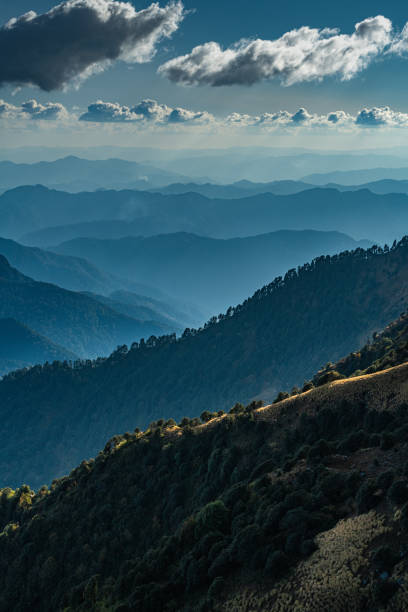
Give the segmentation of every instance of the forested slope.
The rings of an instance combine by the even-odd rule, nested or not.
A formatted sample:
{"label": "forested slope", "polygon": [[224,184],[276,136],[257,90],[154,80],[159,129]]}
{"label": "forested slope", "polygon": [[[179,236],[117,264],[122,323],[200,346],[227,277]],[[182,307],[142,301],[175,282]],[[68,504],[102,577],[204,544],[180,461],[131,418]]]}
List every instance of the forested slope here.
{"label": "forested slope", "polygon": [[236,405],[228,415],[202,414],[202,421],[185,419],[178,427],[172,420],[153,423],[146,431],[113,437],[95,459],[83,462],[65,478],[54,481],[50,489],[43,487],[35,494],[26,486],[0,491],[0,611],[24,612],[29,609],[73,612],[99,610],[154,612],[239,612],[246,608],[255,612],[320,611],[395,612],[408,608],[405,585],[408,578],[408,476],[407,363],[384,371],[323,385],[264,408]]}
{"label": "forested slope", "polygon": [[[363,345],[373,332],[381,329],[406,309],[408,300],[408,240],[404,239],[390,250],[372,249],[368,251],[359,250],[332,257],[322,257],[266,286],[241,305],[213,319],[201,330],[186,330],[181,340],[168,336],[133,345],[130,351],[123,347],[106,360],[71,367],[58,363],[9,376],[0,383],[0,402],[2,423],[0,451],[0,465],[3,483],[17,484],[23,480],[36,486],[66,472],[71,466],[96,453],[110,435],[148,425],[150,421],[160,418],[195,416],[205,410],[227,409],[237,401],[247,403],[256,397],[271,402],[279,391],[302,385],[325,363],[334,361]],[[17,441],[10,433],[19,431]]]}

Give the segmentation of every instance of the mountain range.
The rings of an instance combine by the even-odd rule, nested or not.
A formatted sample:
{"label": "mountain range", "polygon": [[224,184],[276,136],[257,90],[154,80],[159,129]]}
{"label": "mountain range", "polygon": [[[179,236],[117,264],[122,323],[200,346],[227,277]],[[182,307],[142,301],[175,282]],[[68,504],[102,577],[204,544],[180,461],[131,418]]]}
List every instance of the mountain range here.
{"label": "mountain range", "polygon": [[[375,194],[367,190],[340,192],[335,189],[317,188],[291,195],[281,196],[270,194],[261,194],[239,199],[210,199],[198,194],[191,193],[175,195],[133,191],[108,191],[74,194],[49,190],[41,186],[17,188],[0,196],[0,231],[3,237],[16,238],[30,232],[30,236],[24,236],[22,243],[38,246],[49,246],[70,238],[89,236],[108,238],[133,235],[144,236],[181,231],[219,238],[229,238],[250,236],[281,229],[330,231],[334,228],[357,239],[368,239],[381,243],[390,242],[402,236],[408,220],[408,196],[404,194]],[[91,224],[81,225],[89,221],[96,222],[94,229]],[[40,229],[46,230],[37,235],[32,233]]]}
{"label": "mountain range", "polygon": [[156,286],[177,297],[180,301],[193,300],[209,313],[219,312],[242,301],[259,287],[269,282],[271,278],[284,274],[288,269],[296,267],[322,254],[331,254],[371,245],[368,241],[356,242],[348,236],[335,232],[304,231],[282,231],[250,237],[224,240],[209,238],[185,233],[167,234],[145,238],[141,237],[131,237],[113,240],[102,240],[83,238],[63,243],[53,250],[59,254],[67,256],[81,256],[112,275],[120,273],[124,278]]}
{"label": "mountain range", "polygon": [[138,321],[122,314],[85,295],[63,289],[55,285],[36,281],[22,274],[10,265],[5,257],[0,254],[0,319],[13,318],[51,341],[82,357],[89,358],[108,354],[119,345],[155,334],[167,333],[173,330],[171,326],[150,321]]}
{"label": "mountain range", "polygon": [[329,183],[336,183],[347,186],[359,185],[370,182],[375,182],[385,180],[404,181],[408,181],[408,166],[403,167],[383,167],[360,169],[338,170],[330,172],[317,173],[309,174],[303,177],[302,181],[316,185],[325,185]]}
{"label": "mountain range", "polygon": [[53,343],[45,337],[38,334],[16,320],[9,318],[0,319],[0,376],[10,371],[34,365],[39,363],[68,360],[72,361],[78,359],[75,354]]}
{"label": "mountain range", "polygon": [[94,190],[105,188],[113,189],[117,188],[144,189],[150,187],[164,185],[187,177],[181,174],[156,168],[152,165],[117,159],[88,160],[73,156],[69,156],[53,161],[44,161],[33,163],[18,163],[7,161],[0,161],[0,188],[6,190],[23,185],[33,185],[42,184],[50,187],[72,192]]}
{"label": "mountain range", "polygon": [[[303,390],[267,406],[236,404],[227,414],[204,412],[200,418],[152,422],[145,431],[113,436],[95,458],[83,462],[68,475],[34,492],[26,484],[14,490],[5,487],[0,495],[0,610],[25,610],[33,606],[46,612],[61,609],[83,612],[101,609],[129,611],[198,612],[315,610],[398,611],[407,609],[408,599],[404,585],[408,579],[407,544],[408,509],[406,380],[407,376],[408,316],[397,319],[370,343],[317,376]],[[352,362],[373,368],[373,373],[363,375],[352,367]],[[347,363],[350,368],[347,377],[339,372]]]}
{"label": "mountain range", "polygon": [[327,189],[335,189],[341,191],[357,191],[367,189],[376,194],[403,193],[408,193],[408,180],[396,180],[392,178],[386,178],[360,184],[342,184],[333,182],[325,183],[313,184],[309,182],[289,180],[285,181],[274,181],[267,183],[257,183],[245,180],[242,180],[229,185],[219,185],[211,183],[204,183],[200,184],[196,183],[175,183],[164,187],[156,188],[150,190],[164,194],[171,194],[175,195],[194,192],[205,196],[209,198],[214,198],[231,199],[266,193],[272,193],[276,195],[290,195],[303,191],[312,189],[318,186]]}
{"label": "mountain range", "polygon": [[[122,347],[107,359],[74,368],[61,365],[39,366],[27,372],[9,375],[0,382],[0,405],[7,414],[0,413],[3,424],[0,440],[0,465],[4,485],[25,482],[36,486],[66,472],[71,466],[96,453],[110,435],[145,426],[152,420],[172,417],[178,420],[185,416],[196,416],[204,410],[215,411],[228,408],[238,401],[246,403],[254,399],[272,400],[280,390],[289,390],[309,379],[323,364],[337,359],[364,344],[371,335],[399,316],[407,307],[408,241],[404,240],[389,251],[374,247],[367,251],[362,249],[330,257],[320,257],[297,271],[293,270],[258,291],[241,305],[212,320],[201,331],[186,330],[180,339],[170,336],[152,338],[146,343],[136,344],[128,351]],[[18,442],[9,432],[19,430]]]}

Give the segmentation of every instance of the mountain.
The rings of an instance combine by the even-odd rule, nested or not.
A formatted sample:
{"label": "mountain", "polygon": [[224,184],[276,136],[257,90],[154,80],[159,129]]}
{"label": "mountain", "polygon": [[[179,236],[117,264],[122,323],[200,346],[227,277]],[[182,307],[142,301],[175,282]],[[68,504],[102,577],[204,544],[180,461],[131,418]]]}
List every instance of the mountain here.
{"label": "mountain", "polygon": [[77,356],[73,353],[53,343],[45,337],[40,335],[14,319],[9,318],[7,319],[0,319],[0,376],[10,371],[37,364],[47,362],[70,360],[76,360]]}
{"label": "mountain", "polygon": [[151,189],[157,192],[169,195],[177,195],[191,192],[200,194],[208,198],[227,199],[232,199],[251,196],[256,194],[271,193],[278,195],[287,195],[299,192],[311,188],[311,184],[300,181],[284,180],[274,181],[267,183],[255,183],[246,180],[242,180],[229,185],[219,185],[211,183],[204,183],[200,184],[194,183],[174,183],[164,187]]}
{"label": "mountain", "polygon": [[316,185],[325,185],[329,183],[338,183],[342,185],[360,185],[364,183],[381,181],[385,179],[399,181],[408,181],[408,167],[397,168],[381,167],[377,168],[340,170],[324,173],[313,173],[303,177],[302,181]]}
{"label": "mountain", "polygon": [[408,194],[408,180],[384,179],[358,185],[341,185],[337,183],[330,183],[323,186],[326,188],[333,188],[341,191],[345,191],[367,189],[374,193],[379,194],[401,193]]}
{"label": "mountain", "polygon": [[157,324],[161,324],[177,333],[183,332],[186,326],[185,322],[188,317],[188,315],[174,310],[164,304],[143,296],[124,291],[117,291],[108,296],[104,296],[85,291],[86,295],[117,312],[137,320]]}
{"label": "mountain", "polygon": [[[265,407],[236,405],[228,414],[203,413],[201,419],[185,419],[178,425],[172,420],[152,423],[146,431],[116,435],[93,460],[84,461],[68,475],[35,492],[26,485],[2,490],[0,498],[0,610],[83,611],[94,610],[186,612],[220,612],[250,610],[254,612],[299,610],[310,612],[325,610],[387,612],[407,610],[408,555],[407,403],[408,363],[402,363],[372,374],[329,382]],[[407,316],[395,324],[406,339]]]}
{"label": "mountain", "polygon": [[[317,188],[290,195],[261,194],[239,199],[210,199],[198,194],[165,195],[157,193],[130,191],[109,191],[90,193],[71,194],[47,190],[43,187],[26,187],[7,192],[0,197],[0,231],[4,237],[20,236],[30,232],[30,237],[25,236],[21,241],[29,245],[44,246],[56,245],[58,241],[79,237],[115,238],[129,236],[151,236],[164,233],[186,232],[216,238],[230,238],[251,236],[283,229],[297,230],[312,229],[320,231],[339,231],[358,239],[374,240],[380,243],[390,242],[401,237],[408,222],[408,194],[375,194],[368,190],[340,192],[334,189]],[[52,228],[37,235],[32,233],[46,227]]]}
{"label": "mountain", "polygon": [[172,181],[181,179],[186,177],[181,174],[159,169],[147,164],[133,162],[120,159],[90,160],[73,156],[69,156],[55,161],[43,161],[35,163],[16,163],[8,161],[0,161],[0,187],[5,190],[24,185],[35,185],[40,184],[73,192],[80,191],[91,191],[102,188],[122,188],[144,189],[149,187],[165,185]]}
{"label": "mountain", "polygon": [[72,292],[51,284],[38,282],[22,274],[10,265],[5,257],[0,254],[0,319],[13,318],[57,344],[82,357],[94,357],[108,354],[119,344],[128,343],[153,334],[167,333],[172,331],[171,327],[157,323],[139,321],[120,314],[110,308],[83,294]]}
{"label": "mountain", "polygon": [[59,255],[55,253],[37,248],[24,246],[12,240],[0,238],[0,253],[15,267],[24,274],[36,280],[54,284],[73,291],[86,291],[99,292],[106,294],[116,290],[123,290],[129,287],[129,283],[111,275],[102,272],[89,262],[81,258]]}
{"label": "mountain", "polygon": [[329,173],[337,170],[348,171],[370,168],[399,168],[407,165],[407,155],[405,150],[403,155],[363,152],[364,151],[347,152],[276,149],[270,147],[241,147],[206,151],[172,152],[168,159],[163,159],[153,154],[149,157],[154,165],[168,171],[182,173],[191,176],[209,177],[210,182],[231,183],[244,179],[255,182],[264,182],[278,180],[302,180],[307,175],[316,172],[317,167],[321,173]]}
{"label": "mountain", "polygon": [[[186,330],[180,339],[170,336],[152,338],[128,351],[121,347],[108,358],[73,368],[61,365],[39,366],[27,372],[10,375],[0,382],[0,471],[3,484],[15,485],[24,481],[37,486],[67,472],[71,466],[97,453],[108,436],[146,426],[152,420],[172,417],[178,421],[185,416],[195,416],[205,410],[227,409],[237,401],[246,403],[256,398],[271,402],[279,391],[291,389],[309,379],[325,363],[336,360],[363,345],[373,332],[381,329],[407,308],[408,238],[390,250],[374,247],[367,251],[360,249],[331,257],[320,257],[297,271],[293,270],[257,292],[240,306],[228,310],[225,315],[212,319],[201,331]],[[11,434],[19,431],[18,440]]]}
{"label": "mountain", "polygon": [[363,246],[371,246],[368,242],[358,243],[346,235],[337,232],[293,231],[280,231],[251,237],[223,240],[203,237],[188,233],[168,234],[146,238],[131,237],[114,240],[102,240],[83,238],[64,243],[53,249],[59,254],[84,257],[96,266],[112,274],[118,274],[134,281],[154,285],[182,300],[190,299],[212,313],[219,312],[242,301],[249,295],[275,277],[322,254],[330,254]]}
{"label": "mountain", "polygon": [[[103,301],[103,296],[106,296],[106,304],[109,300],[109,294],[114,294],[128,296],[133,306],[131,318],[146,321],[154,321],[172,325],[176,324],[176,328],[184,328],[188,325],[195,324],[203,320],[203,314],[186,303],[180,304],[172,297],[148,285],[137,283],[130,277],[128,280],[103,272],[86,260],[82,258],[60,255],[48,250],[24,246],[12,240],[0,238],[0,254],[4,255],[12,266],[35,280],[55,284],[68,290],[92,293],[97,301]],[[117,299],[117,310],[121,313],[124,305],[129,302],[127,298],[123,304],[121,299]],[[143,292],[142,296],[134,292]]]}

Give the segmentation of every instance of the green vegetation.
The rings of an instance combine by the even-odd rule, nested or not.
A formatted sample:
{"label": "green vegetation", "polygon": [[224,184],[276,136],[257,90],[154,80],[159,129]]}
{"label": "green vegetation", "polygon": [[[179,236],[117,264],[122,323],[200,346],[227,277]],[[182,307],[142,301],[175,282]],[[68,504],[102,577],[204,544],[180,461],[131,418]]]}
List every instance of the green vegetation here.
{"label": "green vegetation", "polygon": [[[377,378],[353,379],[301,394],[264,409],[257,404],[234,406],[229,414],[203,413],[202,420],[156,421],[146,430],[113,437],[94,460],[85,461],[69,475],[33,493],[28,486],[0,491],[0,610],[22,612],[31,608],[47,611],[117,610],[123,612],[242,610],[247,596],[241,591],[251,585],[252,610],[320,610],[331,597],[335,610],[379,610],[381,605],[393,605],[390,610],[403,609],[408,603],[400,585],[408,576],[408,534],[407,409],[404,371],[394,370],[380,374],[383,393],[376,406],[370,399],[370,388],[375,394]],[[312,586],[323,575],[331,595]],[[298,574],[303,576],[302,591],[292,588]],[[392,440],[391,446],[382,446],[386,436]],[[354,575],[347,578],[349,565]]]}
{"label": "green vegetation", "polygon": [[200,330],[186,329],[180,340],[173,336],[153,337],[132,345],[129,349],[122,344],[108,359],[90,362],[55,363],[10,375],[0,382],[0,416],[2,420],[0,455],[1,484],[15,486],[24,481],[36,487],[66,473],[85,458],[95,455],[109,436],[138,427],[143,429],[153,420],[172,417],[177,420],[226,409],[238,401],[247,404],[258,397],[267,403],[273,401],[279,391],[290,390],[308,380],[325,363],[336,360],[363,344],[372,334],[400,315],[408,300],[408,289],[405,281],[408,267],[408,239],[389,249],[358,250],[331,257],[321,257],[262,288],[242,304],[211,320]]}

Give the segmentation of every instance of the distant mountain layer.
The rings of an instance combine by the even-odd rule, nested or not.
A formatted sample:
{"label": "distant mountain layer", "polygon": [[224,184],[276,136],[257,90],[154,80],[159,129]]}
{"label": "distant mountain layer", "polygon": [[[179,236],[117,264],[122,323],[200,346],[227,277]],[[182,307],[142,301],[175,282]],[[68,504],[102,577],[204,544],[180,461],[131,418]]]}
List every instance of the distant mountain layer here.
{"label": "distant mountain layer", "polygon": [[[379,195],[366,190],[340,192],[335,189],[317,188],[286,196],[262,194],[236,199],[210,199],[198,194],[191,193],[176,195],[131,191],[111,191],[92,193],[70,194],[48,190],[43,187],[26,187],[7,192],[0,197],[0,234],[6,237],[31,233],[23,239],[23,243],[40,246],[56,245],[61,240],[82,237],[114,238],[128,236],[151,236],[163,233],[186,232],[218,238],[229,238],[250,236],[285,229],[295,230],[312,229],[322,231],[337,230],[359,239],[363,238],[383,243],[401,237],[408,225],[408,194],[391,194]],[[32,232],[46,227],[52,228],[37,235]]]}
{"label": "distant mountain layer", "polygon": [[379,194],[401,193],[408,194],[408,180],[383,179],[358,185],[341,185],[337,183],[329,183],[323,187],[328,188],[333,188],[342,191],[351,191],[349,190],[357,191],[363,189],[367,189],[374,193]]}
{"label": "distant mountain layer", "polygon": [[84,257],[97,266],[113,274],[117,273],[141,283],[150,283],[176,295],[181,300],[191,299],[213,313],[217,313],[241,301],[275,277],[322,254],[333,254],[337,252],[354,249],[358,246],[370,246],[369,243],[358,243],[346,235],[337,232],[293,231],[281,231],[252,237],[223,240],[202,237],[188,233],[168,234],[148,238],[132,237],[115,240],[78,239],[62,244],[54,249],[60,254]]}
{"label": "distant mountain layer", "polygon": [[54,285],[35,281],[10,266],[6,258],[0,255],[0,318],[13,318],[46,337],[54,343],[64,347],[82,357],[92,357],[109,354],[118,344],[129,343],[138,339],[172,331],[171,327],[163,324],[139,321],[118,313],[88,296],[66,290]]}
{"label": "distant mountain layer", "polygon": [[15,369],[46,362],[61,361],[78,359],[75,354],[53,343],[49,340],[12,318],[0,319],[0,375]]}
{"label": "distant mountain layer", "polygon": [[34,185],[41,184],[74,192],[88,190],[95,190],[101,188],[126,188],[141,189],[156,186],[161,186],[185,177],[181,174],[156,168],[151,165],[117,159],[95,160],[82,159],[74,156],[70,156],[50,162],[43,161],[29,164],[0,161],[0,187],[5,190],[22,185]]}
{"label": "distant mountain layer", "polygon": [[[315,188],[316,186],[309,182],[297,181],[275,181],[267,183],[254,183],[250,181],[243,180],[230,185],[220,185],[208,183],[199,184],[195,183],[177,183],[151,190],[164,194],[180,194],[192,192],[201,194],[209,198],[218,198],[231,199],[266,193],[272,193],[276,195],[290,195]],[[336,189],[340,191],[356,191],[367,189],[377,194],[402,193],[408,193],[408,180],[383,179],[356,185],[352,185],[336,183],[326,183],[320,185],[324,188],[331,189]]]}
{"label": "distant mountain layer", "polygon": [[173,329],[173,331],[178,333],[184,331],[186,326],[182,319],[178,319],[177,315],[182,316],[179,312],[176,316],[171,316],[168,312],[164,304],[159,305],[148,298],[127,292],[122,292],[118,291],[111,294],[111,296],[103,296],[89,292],[83,293],[86,295],[117,312],[124,315],[153,325],[162,324],[164,328]]}
{"label": "distant mountain layer", "polygon": [[92,264],[81,258],[59,255],[55,253],[37,248],[24,246],[12,240],[0,238],[0,254],[4,255],[12,266],[16,268],[24,274],[36,280],[56,284],[64,288],[74,291],[91,291],[105,294],[117,290],[129,288],[129,283],[99,270]]}
{"label": "distant mountain layer", "polygon": [[408,165],[407,167],[397,168],[382,167],[357,170],[352,169],[348,170],[340,170],[324,173],[313,173],[303,177],[303,181],[315,185],[325,185],[329,183],[338,183],[342,185],[359,185],[370,182],[380,181],[387,179],[408,181]]}
{"label": "distant mountain layer", "polygon": [[[89,364],[75,370],[62,366],[37,368],[23,375],[9,377],[0,383],[0,472],[4,485],[24,482],[38,486],[65,472],[86,457],[94,455],[111,435],[144,427],[152,420],[172,417],[178,421],[185,416],[195,416],[205,410],[229,409],[237,400],[246,403],[254,399],[273,400],[279,391],[303,384],[324,364],[338,359],[363,345],[373,332],[382,328],[408,307],[408,239],[389,251],[376,248],[320,258],[262,288],[240,306],[227,312],[198,331],[186,331],[181,339],[165,337],[126,351],[122,348],[105,361]],[[10,432],[19,431],[17,439]]]}
{"label": "distant mountain layer", "polygon": [[222,198],[231,199],[245,197],[258,194],[267,193],[272,193],[276,195],[288,195],[312,188],[310,184],[305,182],[288,180],[275,181],[267,183],[255,183],[246,180],[242,180],[230,185],[220,185],[209,183],[198,184],[196,183],[174,183],[170,185],[152,190],[163,194],[172,195],[182,194],[192,192],[197,193],[209,198]]}
{"label": "distant mountain layer", "polygon": [[[172,303],[176,301],[162,293],[162,300],[135,293],[135,291],[142,291],[155,294],[156,292],[152,287],[135,282],[130,277],[128,280],[103,272],[85,259],[81,258],[61,255],[34,247],[26,247],[12,240],[0,238],[0,254],[4,255],[11,265],[26,275],[36,280],[54,284],[72,291],[88,292],[95,296],[99,294],[107,296],[112,293],[129,295],[133,306],[125,313],[123,304],[118,300],[115,308],[111,305],[114,310],[130,316],[140,321],[148,321],[175,326],[175,330],[202,320],[201,314],[189,312],[187,304],[185,310]],[[97,301],[102,301],[102,297],[98,297]],[[108,306],[109,297],[105,297]]]}

